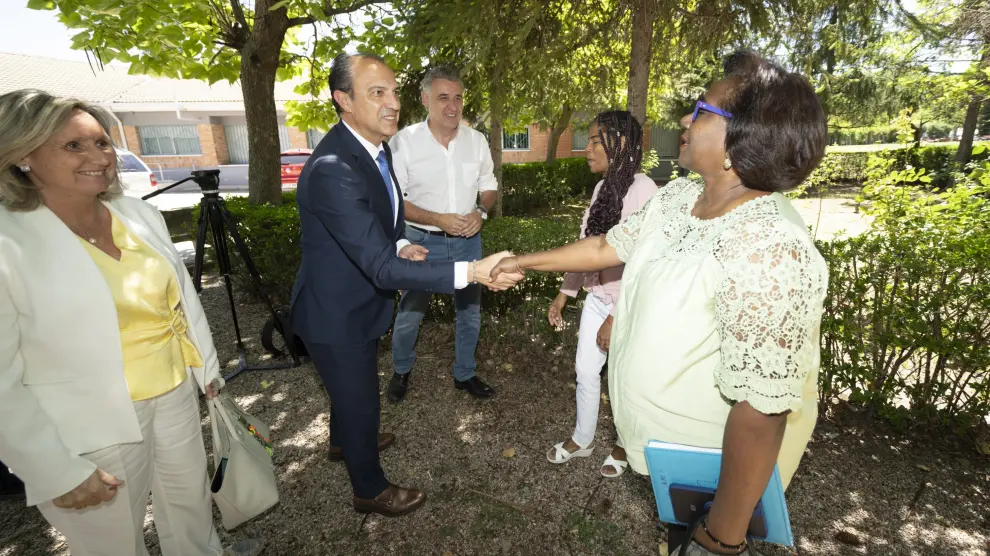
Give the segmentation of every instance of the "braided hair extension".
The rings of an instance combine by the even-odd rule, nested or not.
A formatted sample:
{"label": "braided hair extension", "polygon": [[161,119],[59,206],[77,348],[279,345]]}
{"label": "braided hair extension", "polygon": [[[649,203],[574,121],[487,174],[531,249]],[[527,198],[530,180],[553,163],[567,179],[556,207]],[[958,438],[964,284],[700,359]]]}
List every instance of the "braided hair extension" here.
{"label": "braided hair extension", "polygon": [[620,221],[623,201],[641,165],[643,132],[640,123],[627,111],[607,111],[599,114],[595,119],[598,129],[598,136],[609,160],[609,165],[604,174],[603,182],[595,202],[590,209],[584,236],[603,235]]}

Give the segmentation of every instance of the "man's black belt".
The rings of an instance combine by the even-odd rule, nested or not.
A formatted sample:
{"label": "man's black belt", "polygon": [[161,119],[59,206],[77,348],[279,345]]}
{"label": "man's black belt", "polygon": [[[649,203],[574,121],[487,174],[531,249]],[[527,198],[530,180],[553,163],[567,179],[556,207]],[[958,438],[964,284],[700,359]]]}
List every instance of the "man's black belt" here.
{"label": "man's black belt", "polygon": [[449,234],[441,230],[442,231],[427,230],[411,224],[406,224],[410,227],[416,230],[425,234],[430,235],[451,238],[462,237],[457,235]]}

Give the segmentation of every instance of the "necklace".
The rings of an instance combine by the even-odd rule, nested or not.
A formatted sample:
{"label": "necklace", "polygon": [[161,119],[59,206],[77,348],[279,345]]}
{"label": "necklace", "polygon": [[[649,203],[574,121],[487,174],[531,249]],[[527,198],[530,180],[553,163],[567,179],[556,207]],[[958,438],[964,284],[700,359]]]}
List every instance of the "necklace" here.
{"label": "necklace", "polygon": [[[73,233],[82,238],[88,241],[91,245],[97,245],[98,239],[95,234],[89,233],[84,233],[80,232],[76,227],[68,226]],[[98,222],[96,226],[99,226]]]}
{"label": "necklace", "polygon": [[82,238],[87,240],[91,244],[95,246],[99,239],[89,234],[84,234],[72,228],[70,228],[76,235]]}

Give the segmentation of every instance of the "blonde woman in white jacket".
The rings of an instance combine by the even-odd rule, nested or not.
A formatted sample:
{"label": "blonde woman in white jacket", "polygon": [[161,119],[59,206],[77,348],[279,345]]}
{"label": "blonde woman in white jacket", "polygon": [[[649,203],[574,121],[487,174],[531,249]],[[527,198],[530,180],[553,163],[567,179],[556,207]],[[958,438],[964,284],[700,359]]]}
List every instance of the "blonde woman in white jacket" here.
{"label": "blonde woman in white jacket", "polygon": [[149,492],[154,492],[153,513],[163,555],[170,556],[256,555],[262,549],[258,540],[223,549],[213,524],[206,458],[195,388],[212,397],[223,384],[206,316],[159,211],[143,201],[122,197],[108,114],[76,99],[61,99],[37,90],[20,90],[0,96],[0,271],[0,458],[26,485],[27,505],[36,505],[48,521],[64,535],[73,556],[104,555],[147,556],[143,528]]}

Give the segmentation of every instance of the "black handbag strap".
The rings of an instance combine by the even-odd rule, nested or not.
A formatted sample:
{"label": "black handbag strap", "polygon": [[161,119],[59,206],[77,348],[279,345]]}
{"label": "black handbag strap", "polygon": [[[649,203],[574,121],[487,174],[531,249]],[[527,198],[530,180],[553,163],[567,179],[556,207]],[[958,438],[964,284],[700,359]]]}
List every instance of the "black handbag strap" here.
{"label": "black handbag strap", "polygon": [[695,535],[702,522],[708,514],[708,509],[705,509],[692,521],[688,528],[687,535],[684,542],[683,541],[678,552],[678,556],[687,556],[687,552],[688,548],[693,541]]}

